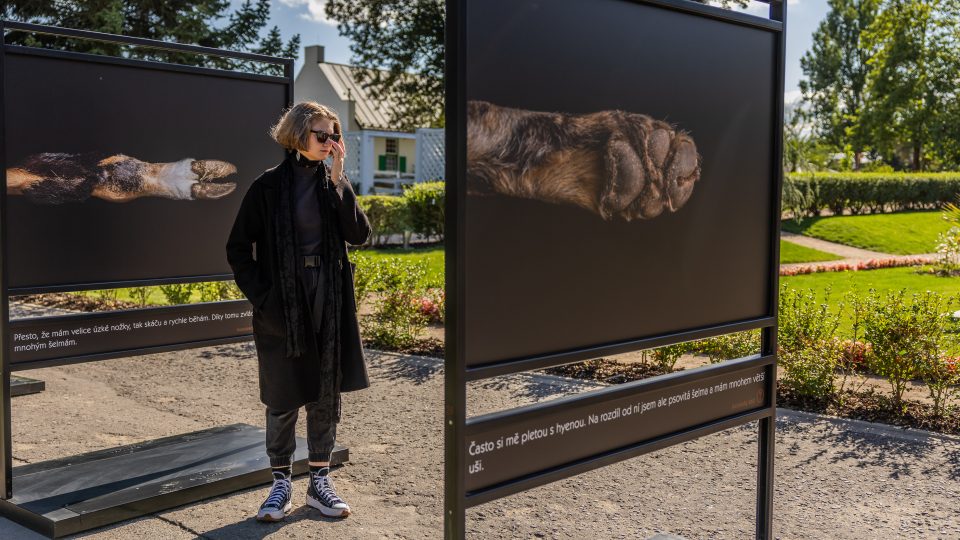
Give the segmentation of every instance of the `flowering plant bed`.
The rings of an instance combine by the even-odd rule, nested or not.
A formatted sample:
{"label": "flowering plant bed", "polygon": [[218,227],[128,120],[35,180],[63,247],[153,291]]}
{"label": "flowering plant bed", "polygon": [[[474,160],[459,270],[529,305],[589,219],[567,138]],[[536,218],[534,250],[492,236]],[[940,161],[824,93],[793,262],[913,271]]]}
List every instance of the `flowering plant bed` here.
{"label": "flowering plant bed", "polygon": [[793,265],[779,268],[779,276],[792,276],[826,272],[858,271],[913,266],[920,266],[934,263],[935,259],[931,257],[917,256],[908,256],[906,257],[894,257],[879,259],[874,259],[852,262],[847,262]]}
{"label": "flowering plant bed", "polygon": [[960,435],[960,412],[954,407],[936,415],[933,405],[914,400],[904,400],[898,405],[890,395],[870,389],[859,392],[845,390],[830,399],[821,400],[795,393],[788,387],[778,386],[777,406],[781,407],[846,418],[886,424],[908,428],[921,429],[955,435]]}

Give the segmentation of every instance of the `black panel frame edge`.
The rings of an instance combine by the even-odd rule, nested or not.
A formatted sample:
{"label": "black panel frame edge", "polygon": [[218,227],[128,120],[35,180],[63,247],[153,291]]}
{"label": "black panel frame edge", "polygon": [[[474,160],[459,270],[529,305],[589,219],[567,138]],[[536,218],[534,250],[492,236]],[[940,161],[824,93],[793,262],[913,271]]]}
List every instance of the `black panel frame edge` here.
{"label": "black panel frame edge", "polygon": [[[445,468],[444,539],[465,539],[465,508],[606,465],[601,459],[611,459],[610,463],[756,420],[759,429],[757,474],[756,539],[772,540],[772,522],[776,396],[779,255],[780,199],[782,188],[782,149],[784,66],[786,10],[785,0],[758,0],[769,4],[769,20],[684,0],[624,0],[638,4],[646,4],[777,33],[774,49],[774,118],[772,123],[773,157],[771,179],[775,185],[772,191],[768,296],[768,315],[757,319],[713,326],[682,333],[651,337],[600,348],[625,352],[721,334],[724,327],[737,326],[761,329],[761,359],[767,361],[765,377],[769,406],[646,443],[648,449],[636,445],[623,451],[630,454],[618,459],[613,456],[569,466],[525,480],[513,479],[505,485],[471,493],[468,500],[465,490],[465,451],[463,435],[466,429],[466,382],[538,367],[551,362],[543,357],[528,358],[466,368],[464,360],[462,285],[464,233],[458,209],[464,209],[465,190],[458,188],[457,180],[465,178],[465,98],[465,73],[456,67],[465,65],[464,33],[466,17],[465,0],[446,0],[445,38],[446,54],[445,112],[448,123],[446,133],[446,183],[447,189],[445,226],[447,231],[446,294],[450,306],[445,334]],[[564,363],[580,355],[596,353],[596,347],[561,353]],[[706,366],[703,373],[719,374],[718,366]],[[449,196],[451,186],[455,196]]]}
{"label": "black panel frame edge", "polygon": [[131,67],[197,74],[230,78],[270,82],[285,83],[285,77],[197,66],[183,65],[157,61],[116,57],[104,55],[17,45],[6,45],[7,53],[24,55],[66,59]]}
{"label": "black panel frame edge", "polygon": [[162,50],[167,50],[205,55],[254,61],[271,64],[278,64],[293,63],[293,59],[290,59],[240,51],[236,51],[144,38],[104,33],[93,31],[7,20],[3,20],[4,30],[13,30],[105,42],[132,45]]}

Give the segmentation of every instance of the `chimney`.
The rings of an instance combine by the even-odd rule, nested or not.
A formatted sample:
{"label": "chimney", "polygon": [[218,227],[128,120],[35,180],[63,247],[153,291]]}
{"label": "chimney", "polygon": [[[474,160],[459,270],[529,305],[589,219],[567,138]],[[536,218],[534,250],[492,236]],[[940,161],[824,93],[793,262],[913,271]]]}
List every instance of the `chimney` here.
{"label": "chimney", "polygon": [[305,65],[316,65],[324,62],[324,47],[319,45],[305,46]]}

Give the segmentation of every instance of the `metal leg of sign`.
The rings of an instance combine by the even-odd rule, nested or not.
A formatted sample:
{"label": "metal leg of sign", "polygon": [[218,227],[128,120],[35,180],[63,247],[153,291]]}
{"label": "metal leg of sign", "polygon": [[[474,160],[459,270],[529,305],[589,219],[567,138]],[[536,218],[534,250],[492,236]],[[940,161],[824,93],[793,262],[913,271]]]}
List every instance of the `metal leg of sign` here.
{"label": "metal leg of sign", "polygon": [[[765,378],[767,388],[766,393],[772,410],[770,416],[759,419],[758,438],[756,536],[758,540],[773,540],[772,523],[772,516],[774,485],[774,472],[776,412],[776,362],[769,367]],[[777,326],[762,329],[762,354],[771,354],[776,348],[776,336]]]}
{"label": "metal leg of sign", "polygon": [[0,446],[0,484],[2,488],[0,499],[9,499],[12,495],[11,401],[9,342],[8,305],[9,297],[7,292],[6,207],[6,148],[5,127],[6,121],[4,95],[4,60],[5,56],[4,39],[4,23],[0,18],[0,114],[0,175],[1,185],[0,194],[0,371],[2,371],[2,380],[0,386],[0,432],[2,439]]}
{"label": "metal leg of sign", "polygon": [[446,183],[448,196],[445,203],[446,254],[445,263],[447,302],[447,319],[445,329],[446,354],[444,371],[445,386],[444,442],[445,446],[444,489],[444,540],[464,540],[466,520],[466,452],[463,439],[466,421],[466,370],[463,335],[464,307],[464,265],[463,249],[465,245],[464,229],[461,225],[465,206],[466,191],[458,184],[465,176],[466,167],[465,92],[466,52],[462,37],[466,22],[466,15],[463,0],[447,0],[445,26],[445,72],[447,76],[445,87],[446,107],[448,122],[444,141],[449,152],[446,162]]}

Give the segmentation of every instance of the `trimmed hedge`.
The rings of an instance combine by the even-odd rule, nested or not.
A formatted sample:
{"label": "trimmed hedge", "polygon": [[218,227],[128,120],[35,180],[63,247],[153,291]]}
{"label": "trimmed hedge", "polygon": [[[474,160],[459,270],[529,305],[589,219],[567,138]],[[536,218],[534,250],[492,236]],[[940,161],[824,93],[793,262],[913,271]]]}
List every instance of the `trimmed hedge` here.
{"label": "trimmed hedge", "polygon": [[785,175],[782,198],[783,210],[790,212],[796,217],[810,217],[819,215],[823,209],[828,209],[837,215],[849,210],[852,214],[858,214],[927,209],[936,209],[948,202],[955,202],[960,191],[960,172],[944,173],[793,173]]}
{"label": "trimmed hedge", "polygon": [[361,195],[357,197],[359,205],[369,219],[373,232],[371,245],[382,244],[384,237],[394,234],[402,234],[406,239],[406,233],[417,233],[425,237],[436,236],[442,241],[444,233],[445,200],[444,181],[418,183],[406,188],[401,196],[389,195]]}
{"label": "trimmed hedge", "polygon": [[373,232],[371,236],[372,245],[382,244],[382,237],[394,234],[401,234],[410,229],[410,217],[406,200],[401,197],[389,195],[364,195],[358,197],[358,204],[367,216]]}

